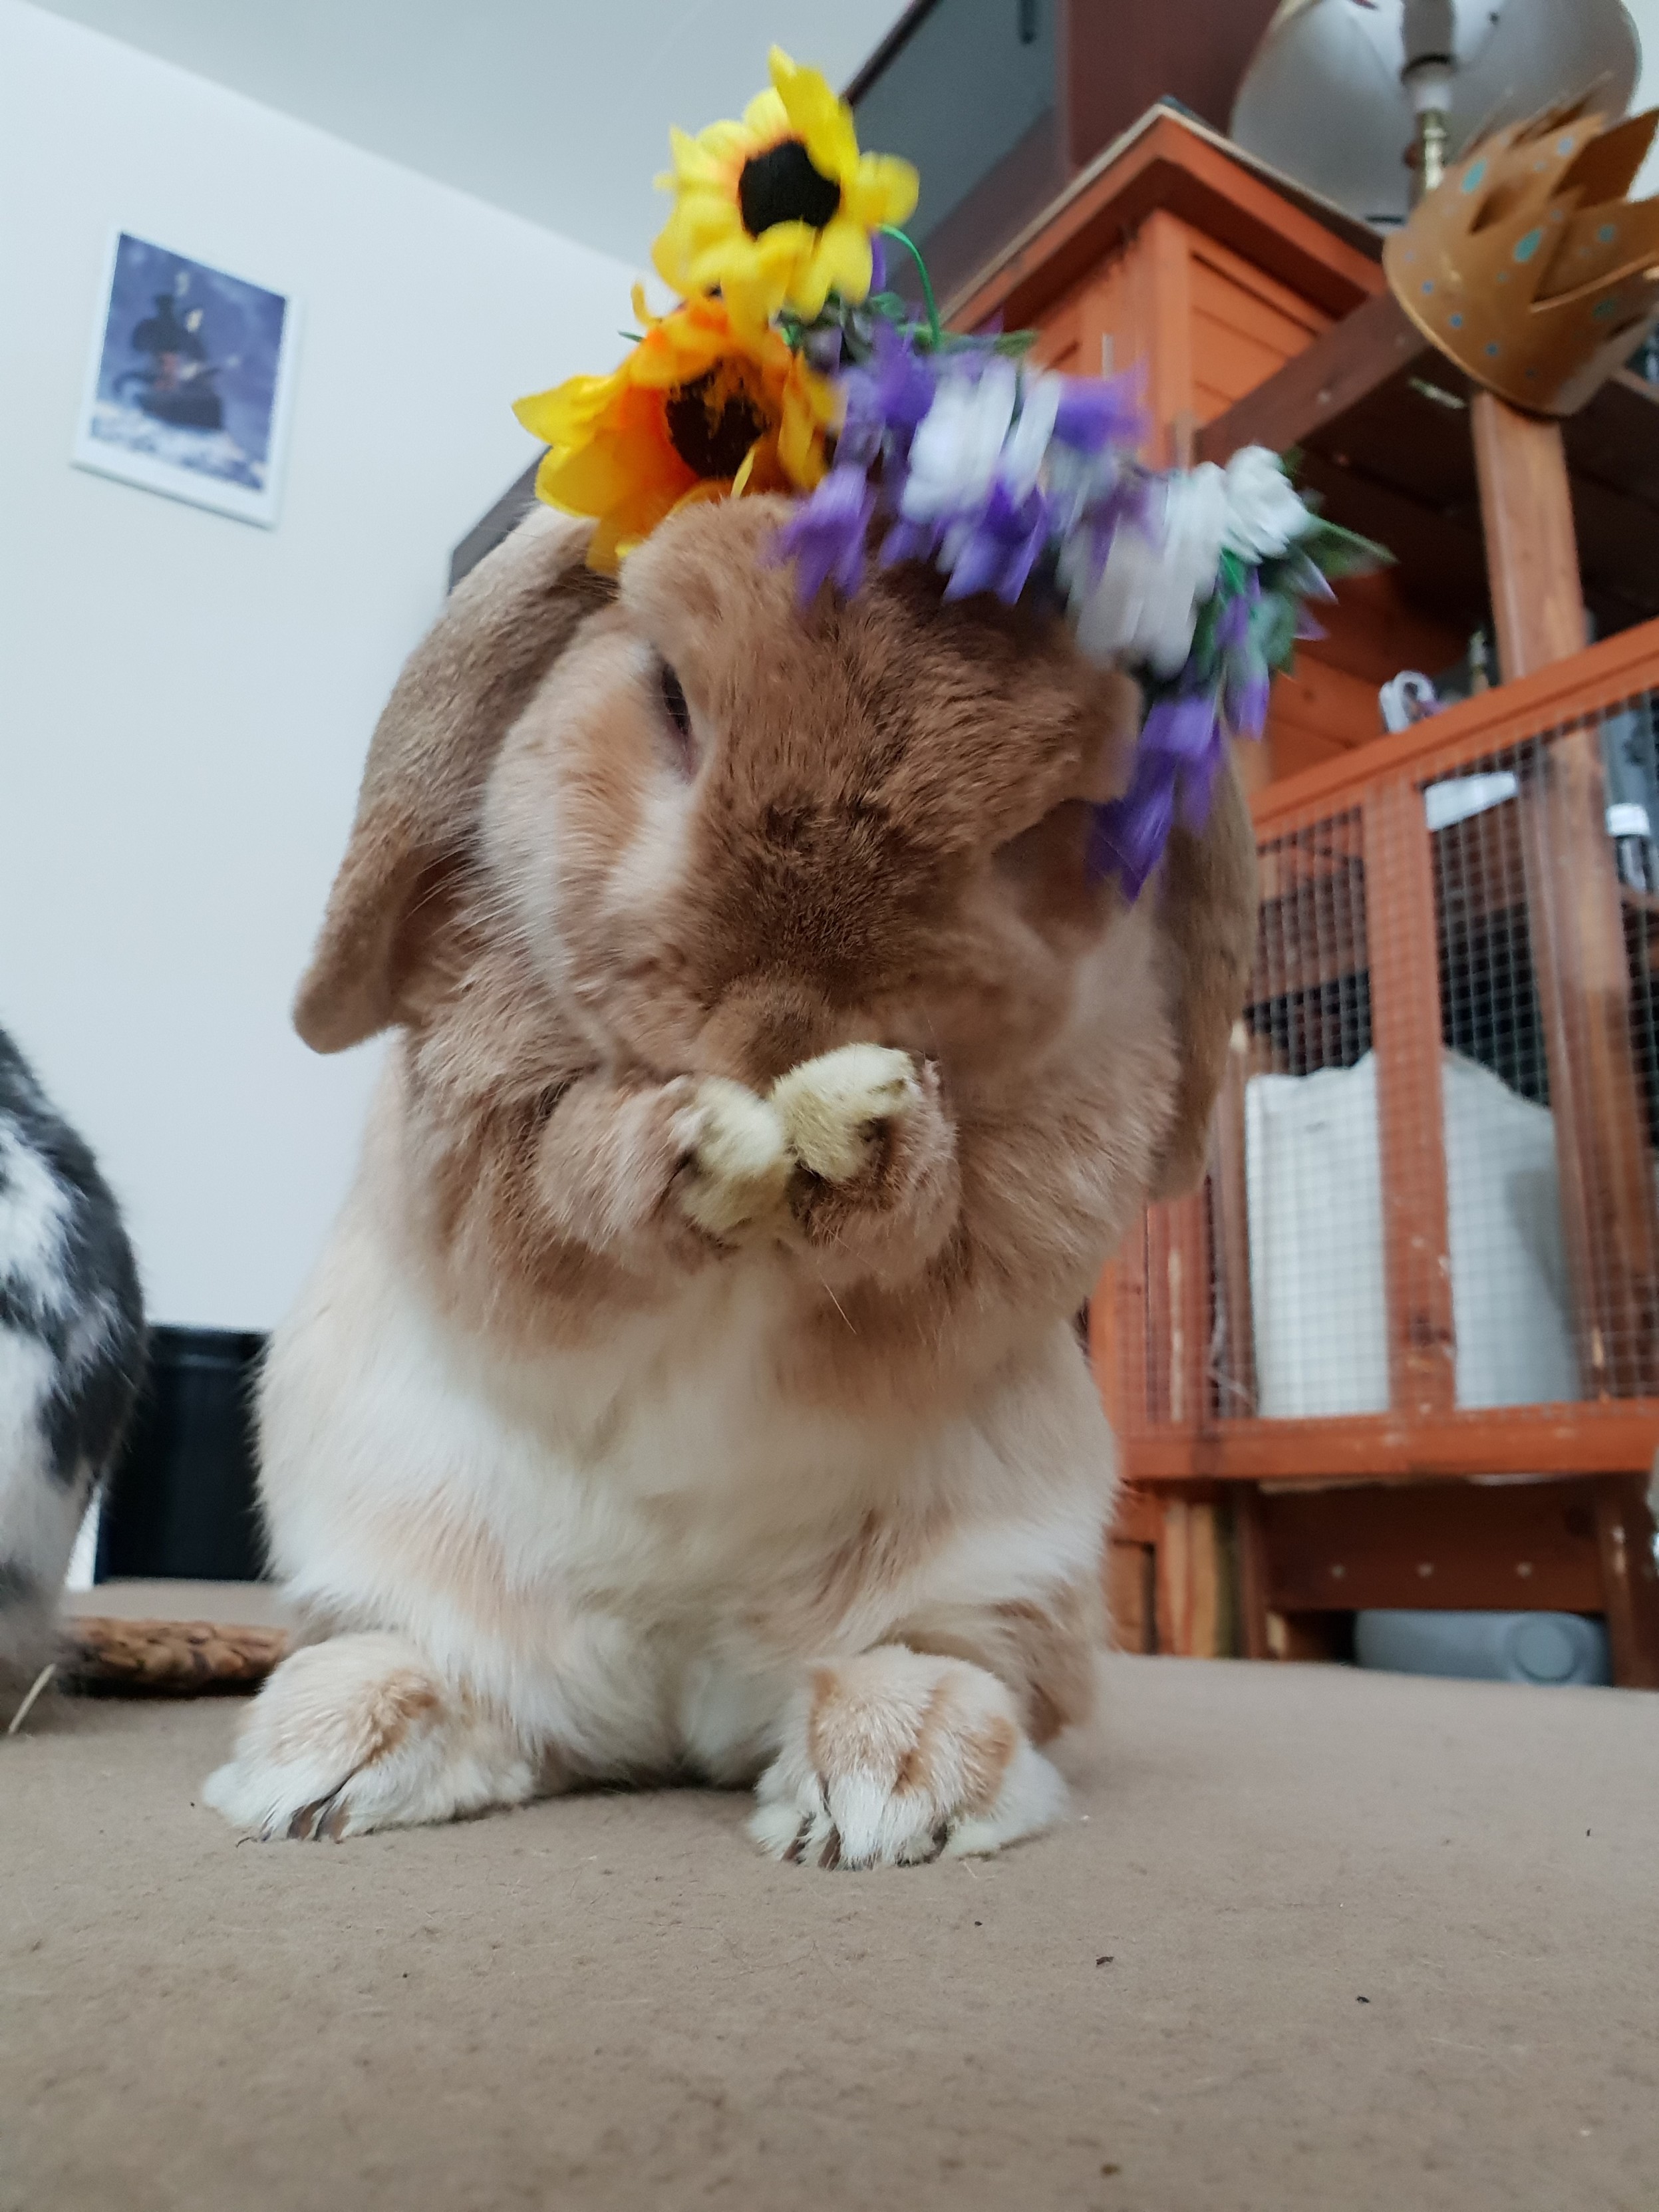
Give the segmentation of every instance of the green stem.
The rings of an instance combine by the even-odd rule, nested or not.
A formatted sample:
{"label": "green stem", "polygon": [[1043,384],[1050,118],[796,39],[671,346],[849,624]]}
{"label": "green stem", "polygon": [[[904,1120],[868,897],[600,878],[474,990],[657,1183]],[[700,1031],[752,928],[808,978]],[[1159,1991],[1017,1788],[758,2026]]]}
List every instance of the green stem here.
{"label": "green stem", "polygon": [[900,244],[914,260],[920,278],[933,348],[937,350],[941,342],[942,331],[935,296],[925,260],[916,245],[902,229],[895,226],[882,224],[878,227],[878,234]]}

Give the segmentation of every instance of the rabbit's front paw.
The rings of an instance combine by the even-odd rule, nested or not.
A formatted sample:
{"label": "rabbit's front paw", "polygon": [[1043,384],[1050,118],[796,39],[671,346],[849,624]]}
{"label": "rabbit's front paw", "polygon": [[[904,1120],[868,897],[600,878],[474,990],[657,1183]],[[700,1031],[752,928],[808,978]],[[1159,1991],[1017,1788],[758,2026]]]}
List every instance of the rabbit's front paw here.
{"label": "rabbit's front paw", "polygon": [[1065,1806],[1065,1787],[1058,1772],[1024,1736],[1011,1692],[987,1671],[968,1662],[887,1646],[815,1668],[809,1691],[791,1715],[781,1753],[760,1779],[750,1832],[775,1857],[828,1869],[918,1863],[940,1856],[983,1855],[1052,1826]]}
{"label": "rabbit's front paw", "polygon": [[692,1099],[677,1118],[677,1133],[684,1152],[684,1167],[678,1186],[681,1207],[696,1226],[718,1239],[729,1239],[779,1210],[793,1165],[781,1121],[772,1105],[738,1083],[709,1077],[698,1084]]}
{"label": "rabbit's front paw", "polygon": [[902,1050],[868,1043],[852,1043],[799,1064],[775,1082],[770,1097],[795,1158],[810,1173],[833,1185],[851,1182],[868,1167],[886,1131],[920,1105],[923,1096],[912,1059]]}
{"label": "rabbit's front paw", "polygon": [[415,1648],[395,1635],[365,1632],[301,1648],[282,1662],[242,1719],[233,1759],[208,1778],[204,1800],[235,1824],[265,1839],[333,1840],[378,1828],[447,1820],[493,1804],[520,1803],[534,1793],[538,1771],[514,1734],[441,1681]]}

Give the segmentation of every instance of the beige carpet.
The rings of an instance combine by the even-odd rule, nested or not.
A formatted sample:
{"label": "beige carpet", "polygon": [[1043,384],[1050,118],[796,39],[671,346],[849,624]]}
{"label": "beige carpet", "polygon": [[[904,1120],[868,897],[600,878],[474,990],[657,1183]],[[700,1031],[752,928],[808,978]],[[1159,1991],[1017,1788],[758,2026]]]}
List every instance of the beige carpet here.
{"label": "beige carpet", "polygon": [[26,1735],[0,1745],[0,2206],[15,2212],[495,2212],[495,2208],[971,2208],[971,2212],[1595,2212],[1659,2205],[1659,1696],[1424,1682],[1321,1669],[1121,1659],[1109,1666],[1109,1711],[1071,1824],[1002,1860],[868,1876],[773,1868],[744,1842],[742,1800],[701,1793],[567,1800],[460,1826],[327,1844],[238,1845],[194,1793],[228,1739],[234,1706],[42,1703]]}

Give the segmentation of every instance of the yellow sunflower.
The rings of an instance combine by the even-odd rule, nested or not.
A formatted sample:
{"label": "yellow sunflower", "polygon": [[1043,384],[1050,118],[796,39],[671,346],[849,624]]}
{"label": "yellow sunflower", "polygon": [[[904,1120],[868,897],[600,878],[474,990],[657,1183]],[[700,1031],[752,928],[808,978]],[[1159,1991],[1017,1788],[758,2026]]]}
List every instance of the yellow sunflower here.
{"label": "yellow sunflower", "polygon": [[824,473],[824,434],[836,410],[834,391],[770,330],[741,331],[720,299],[692,298],[660,319],[649,317],[637,288],[633,301],[646,335],[610,376],[580,376],[517,403],[514,410],[525,427],[550,444],[538,472],[537,494],[550,504],[599,522],[587,560],[605,572],[678,507],[694,500],[811,489]]}
{"label": "yellow sunflower", "polygon": [[663,279],[684,295],[720,291],[742,324],[757,328],[786,306],[809,321],[820,313],[831,289],[854,304],[866,297],[872,281],[871,233],[880,225],[902,223],[916,205],[919,178],[912,164],[895,157],[860,153],[852,112],[817,70],[799,66],[775,46],[769,57],[773,88],[751,100],[742,122],[716,122],[694,138],[676,129],[671,133],[674,169],[656,181],[677,195],[674,210],[653,248],[653,261]]}

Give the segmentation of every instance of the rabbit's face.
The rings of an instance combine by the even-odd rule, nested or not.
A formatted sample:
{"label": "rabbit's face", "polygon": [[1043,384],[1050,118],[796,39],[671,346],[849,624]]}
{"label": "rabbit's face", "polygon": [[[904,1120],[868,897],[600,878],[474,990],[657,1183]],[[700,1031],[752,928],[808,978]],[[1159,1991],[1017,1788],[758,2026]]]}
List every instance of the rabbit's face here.
{"label": "rabbit's face", "polygon": [[986,602],[942,607],[937,578],[914,568],[874,576],[855,599],[799,606],[793,570],[768,559],[785,507],[764,500],[690,509],[629,559],[615,605],[590,617],[511,731],[490,777],[484,816],[485,872],[512,929],[607,1060],[662,1074],[695,1069],[761,1085],[803,1059],[855,1038],[896,1044],[967,1075],[1030,1056],[1066,1020],[1084,967],[1124,913],[1116,891],[1091,881],[1085,864],[1088,803],[1123,787],[1136,724],[1133,687],[1083,662],[1057,618]]}

